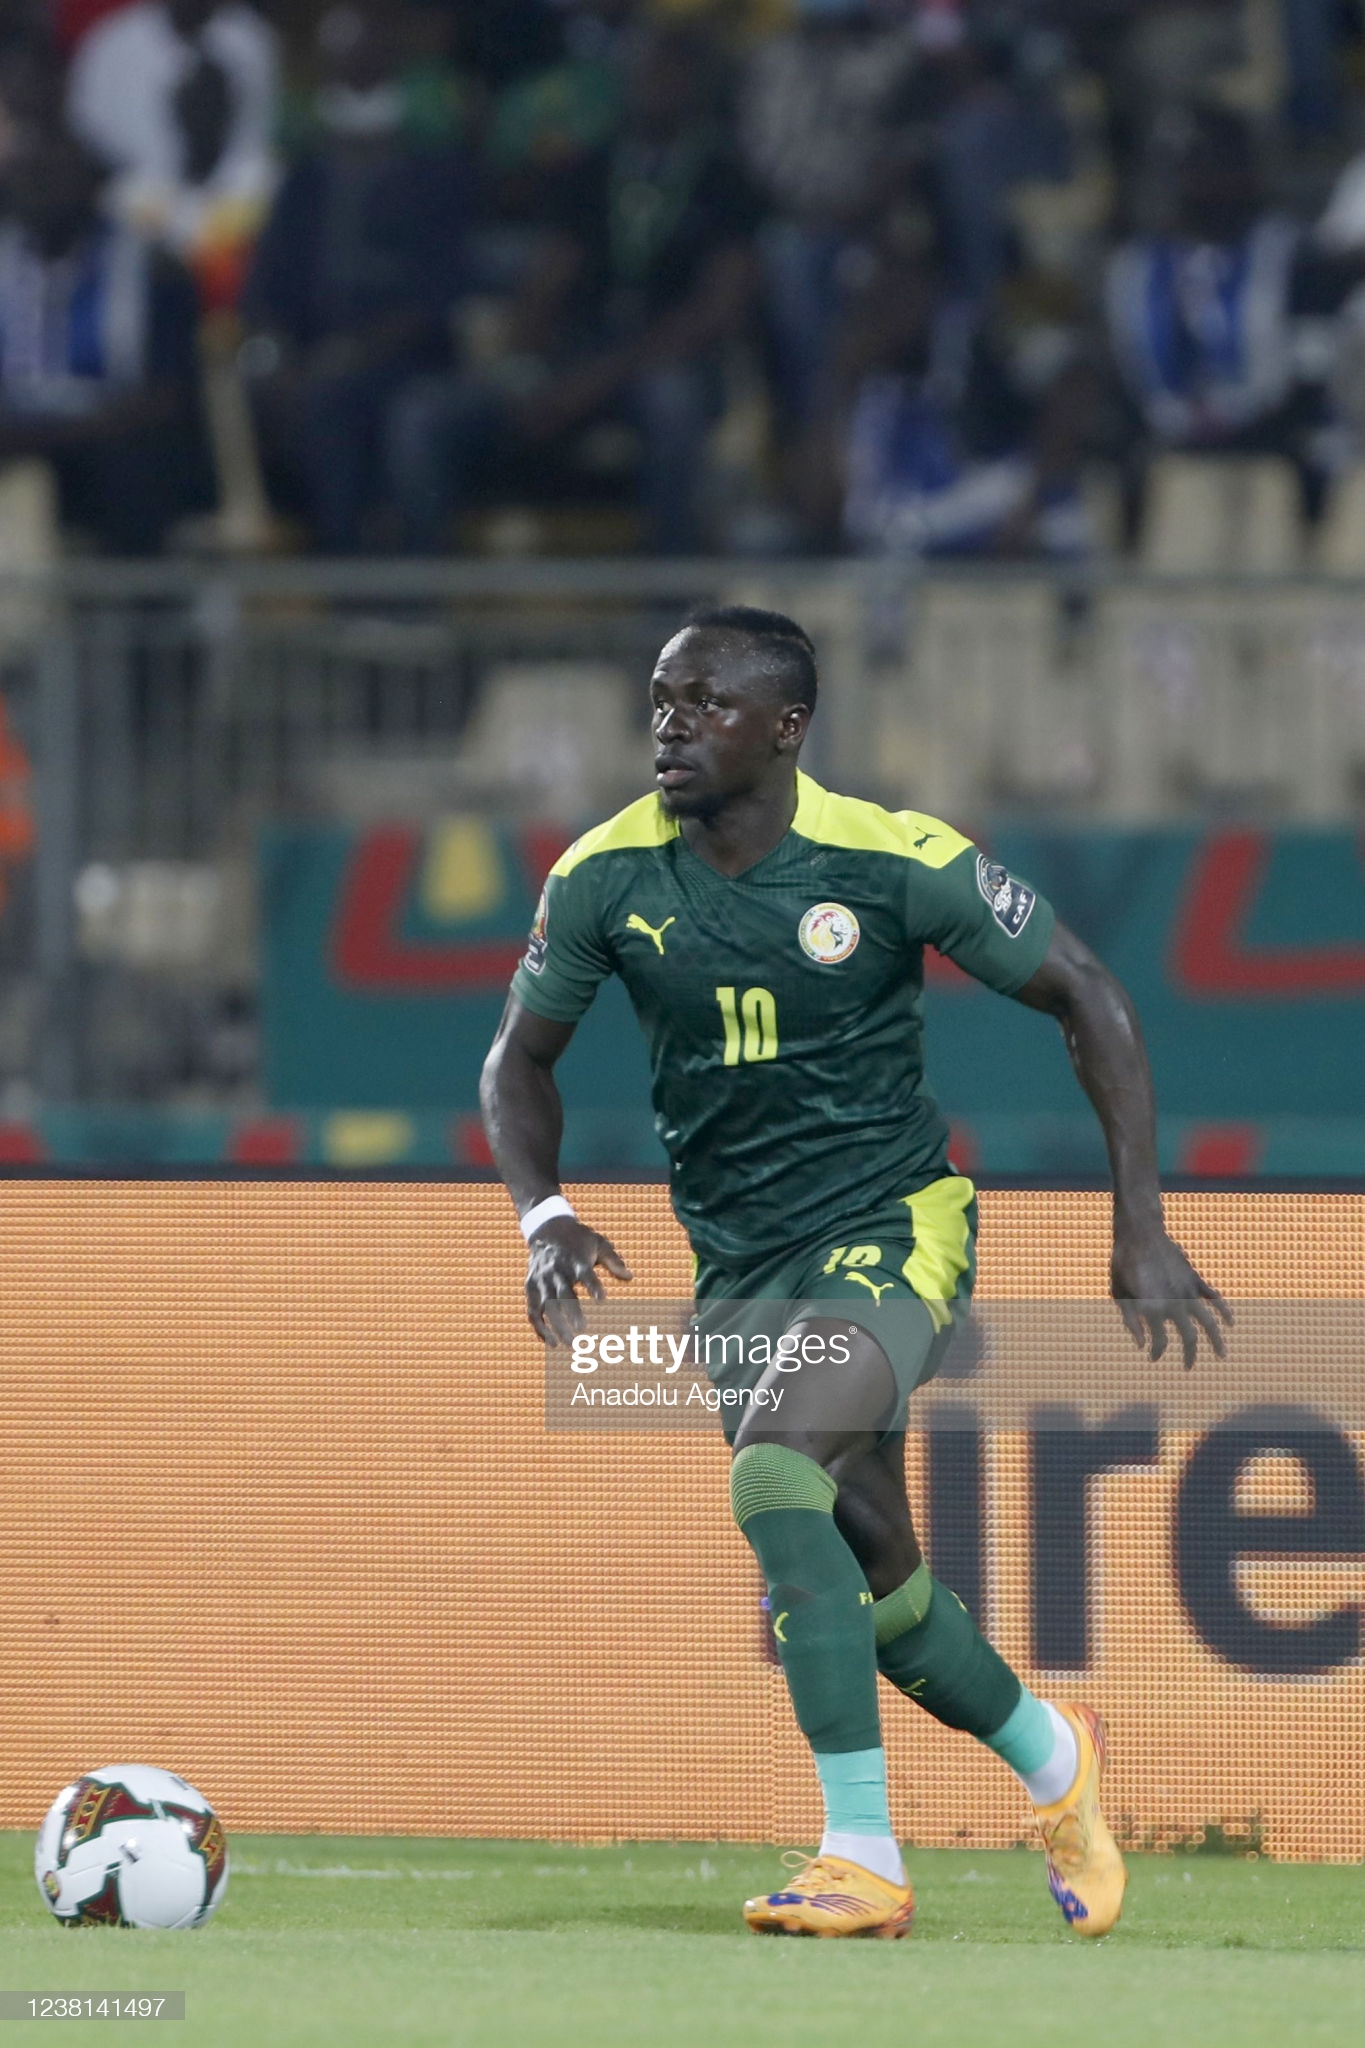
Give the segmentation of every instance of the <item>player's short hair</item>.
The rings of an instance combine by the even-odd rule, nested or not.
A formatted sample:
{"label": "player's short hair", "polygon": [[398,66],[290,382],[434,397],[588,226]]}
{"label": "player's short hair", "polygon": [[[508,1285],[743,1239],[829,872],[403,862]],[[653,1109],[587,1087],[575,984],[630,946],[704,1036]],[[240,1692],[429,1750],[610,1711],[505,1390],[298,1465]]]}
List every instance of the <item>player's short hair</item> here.
{"label": "player's short hair", "polygon": [[725,632],[743,636],[759,650],[759,666],[788,702],[799,704],[813,711],[817,702],[818,676],[814,646],[809,636],[797,622],[779,612],[738,604],[694,611],[685,621],[685,629]]}

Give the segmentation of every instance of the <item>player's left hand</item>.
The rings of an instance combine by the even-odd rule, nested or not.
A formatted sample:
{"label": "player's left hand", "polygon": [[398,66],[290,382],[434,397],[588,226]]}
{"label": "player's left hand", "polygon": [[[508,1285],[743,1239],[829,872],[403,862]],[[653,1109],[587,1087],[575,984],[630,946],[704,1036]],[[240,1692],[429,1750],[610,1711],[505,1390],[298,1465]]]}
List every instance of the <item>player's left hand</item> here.
{"label": "player's left hand", "polygon": [[1152,1361],[1162,1358],[1167,1346],[1167,1323],[1173,1324],[1181,1343],[1186,1371],[1195,1363],[1199,1332],[1203,1330],[1217,1358],[1226,1356],[1224,1328],[1233,1322],[1232,1312],[1220,1294],[1194,1268],[1180,1246],[1163,1231],[1136,1240],[1116,1233],[1111,1268],[1111,1291],[1127,1329],[1139,1349],[1146,1350],[1149,1338]]}

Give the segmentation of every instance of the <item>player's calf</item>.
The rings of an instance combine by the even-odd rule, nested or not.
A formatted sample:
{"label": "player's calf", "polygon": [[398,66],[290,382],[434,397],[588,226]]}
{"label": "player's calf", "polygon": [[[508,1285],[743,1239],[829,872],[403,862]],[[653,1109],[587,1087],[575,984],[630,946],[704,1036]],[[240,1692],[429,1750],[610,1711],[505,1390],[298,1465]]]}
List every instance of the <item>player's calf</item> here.
{"label": "player's calf", "polygon": [[[833,1859],[875,1881],[848,1931],[860,1931],[870,1915],[889,1918],[905,1904],[906,1886],[899,1848],[891,1829],[877,1694],[873,1599],[862,1570],[834,1522],[835,1483],[819,1463],[786,1445],[763,1441],[746,1444],[735,1456],[730,1480],[733,1517],[754,1550],[767,1584],[774,1638],[799,1724],[811,1747],[825,1802],[825,1827],[819,1861]],[[810,1908],[837,1921],[845,1907]],[[832,1898],[836,1890],[817,1876],[816,1890]]]}
{"label": "player's calf", "polygon": [[1033,1803],[1043,1838],[1051,1892],[1072,1931],[1091,1938],[1109,1932],[1119,1918],[1127,1878],[1122,1859],[1099,1807],[1099,1789],[1105,1751],[1104,1724],[1089,1707],[1057,1707],[1036,1698],[986,1640],[961,1602],[921,1565],[900,1588],[874,1605],[879,1667],[886,1677],[941,1723],[971,1733],[1012,1768]]}

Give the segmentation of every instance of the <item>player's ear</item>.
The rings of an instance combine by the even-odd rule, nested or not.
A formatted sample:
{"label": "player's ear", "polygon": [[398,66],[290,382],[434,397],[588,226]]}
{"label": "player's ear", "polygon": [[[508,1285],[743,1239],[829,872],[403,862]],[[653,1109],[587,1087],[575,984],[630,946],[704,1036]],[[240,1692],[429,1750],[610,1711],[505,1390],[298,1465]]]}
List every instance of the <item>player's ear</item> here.
{"label": "player's ear", "polygon": [[810,709],[806,706],[795,704],[784,707],[779,719],[777,731],[778,746],[781,751],[793,751],[799,748],[803,742],[810,723]]}

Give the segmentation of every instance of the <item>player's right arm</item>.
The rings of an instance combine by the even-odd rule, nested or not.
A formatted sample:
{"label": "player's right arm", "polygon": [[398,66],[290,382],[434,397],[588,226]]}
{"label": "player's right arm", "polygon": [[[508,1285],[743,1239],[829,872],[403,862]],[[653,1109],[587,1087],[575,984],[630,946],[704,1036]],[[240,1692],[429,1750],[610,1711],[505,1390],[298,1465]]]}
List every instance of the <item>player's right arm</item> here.
{"label": "player's right arm", "polygon": [[[552,1069],[572,1036],[574,1025],[543,1017],[530,1010],[513,993],[509,998],[480,1080],[483,1118],[495,1162],[521,1218],[547,1198],[561,1194],[558,1161],[564,1110]],[[572,1216],[558,1215],[539,1225],[529,1240],[528,1270],[525,1286],[528,1315],[534,1330],[549,1346],[568,1342],[584,1322],[576,1290],[581,1286],[599,1300],[605,1294],[597,1268],[625,1281],[633,1276],[607,1238]]]}
{"label": "player's right arm", "polygon": [[[559,1160],[564,1110],[553,1070],[602,980],[613,968],[588,874],[558,865],[547,882],[523,961],[517,970],[499,1028],[484,1065],[480,1093],[484,1122],[495,1163],[521,1218],[547,1199],[561,1196]],[[540,1224],[528,1239],[527,1308],[532,1327],[547,1345],[566,1344],[584,1324],[578,1288],[601,1300],[604,1292],[598,1269],[627,1281],[632,1275],[610,1241],[573,1216],[559,1214]]]}

